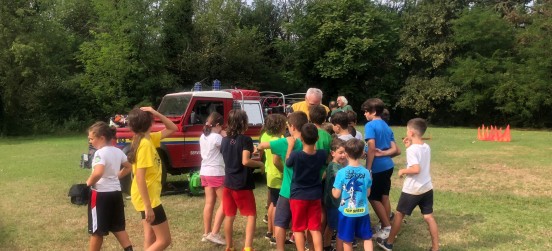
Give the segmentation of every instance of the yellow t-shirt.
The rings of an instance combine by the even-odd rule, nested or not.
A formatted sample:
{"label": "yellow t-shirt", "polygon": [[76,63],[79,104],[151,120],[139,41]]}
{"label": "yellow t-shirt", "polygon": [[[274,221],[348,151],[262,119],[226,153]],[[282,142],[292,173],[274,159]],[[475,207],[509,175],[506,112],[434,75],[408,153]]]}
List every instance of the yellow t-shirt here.
{"label": "yellow t-shirt", "polygon": [[[291,107],[294,112],[297,111],[302,111],[306,113],[310,121],[309,110],[309,106],[307,102],[306,101],[302,101],[300,102],[294,103]],[[323,105],[322,105],[325,109],[328,114],[330,111],[330,110],[327,106]]]}
{"label": "yellow t-shirt", "polygon": [[[280,189],[282,184],[282,172],[279,171],[276,167],[273,162],[273,155],[271,150],[270,149],[266,149],[264,150],[265,156],[265,170],[267,178],[267,186],[271,188],[273,188]],[[279,139],[280,137],[271,136],[267,133],[266,132],[261,136],[260,141],[261,143],[265,142],[269,142],[273,140]]]}
{"label": "yellow t-shirt", "polygon": [[[156,148],[160,147],[161,132],[157,132],[153,133],[150,133],[150,139],[143,138],[140,142],[136,155],[135,163],[131,166],[133,172],[135,175],[138,168],[145,168],[146,170],[145,178],[150,201],[151,203],[151,207],[154,208],[161,204],[160,197],[162,186],[161,187],[162,165],[161,160],[157,152]],[[145,211],[144,203],[137,187],[136,176],[133,177],[131,188],[131,201],[137,211]]]}

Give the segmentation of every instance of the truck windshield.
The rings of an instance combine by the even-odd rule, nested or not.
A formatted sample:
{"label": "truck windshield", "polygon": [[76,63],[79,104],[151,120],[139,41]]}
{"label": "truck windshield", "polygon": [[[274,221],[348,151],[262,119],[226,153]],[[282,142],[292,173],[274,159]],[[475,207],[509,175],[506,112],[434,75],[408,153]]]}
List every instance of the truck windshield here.
{"label": "truck windshield", "polygon": [[158,112],[168,117],[174,117],[178,116],[179,117],[183,115],[190,101],[191,97],[191,95],[187,94],[184,94],[180,95],[175,95],[165,96],[162,100],[161,104],[159,105]]}

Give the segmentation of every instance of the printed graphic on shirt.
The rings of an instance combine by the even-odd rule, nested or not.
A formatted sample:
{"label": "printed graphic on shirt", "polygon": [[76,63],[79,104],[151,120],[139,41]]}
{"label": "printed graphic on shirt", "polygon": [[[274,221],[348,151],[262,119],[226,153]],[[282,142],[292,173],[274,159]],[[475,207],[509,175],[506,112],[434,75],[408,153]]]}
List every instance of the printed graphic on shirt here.
{"label": "printed graphic on shirt", "polygon": [[334,188],[341,190],[341,199],[339,205],[339,211],[343,213],[344,216],[351,217],[360,217],[368,214],[368,204],[367,195],[371,185],[371,179],[369,171],[362,167],[356,167],[348,166],[338,171],[334,184]]}

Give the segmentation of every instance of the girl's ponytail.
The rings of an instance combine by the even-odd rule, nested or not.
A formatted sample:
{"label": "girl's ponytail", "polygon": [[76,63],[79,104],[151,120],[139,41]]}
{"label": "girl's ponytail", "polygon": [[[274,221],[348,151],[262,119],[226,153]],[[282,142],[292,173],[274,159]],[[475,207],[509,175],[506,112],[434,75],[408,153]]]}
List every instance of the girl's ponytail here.
{"label": "girl's ponytail", "polygon": [[221,125],[221,127],[224,123],[224,119],[223,116],[216,112],[212,112],[208,117],[206,123],[203,128],[203,133],[205,136],[209,136],[212,130],[213,125],[214,126]]}
{"label": "girl's ponytail", "polygon": [[135,133],[133,136],[131,144],[130,149],[127,155],[127,158],[129,162],[134,164],[136,160],[137,151],[141,141],[143,137],[144,139],[144,134],[142,133]]}

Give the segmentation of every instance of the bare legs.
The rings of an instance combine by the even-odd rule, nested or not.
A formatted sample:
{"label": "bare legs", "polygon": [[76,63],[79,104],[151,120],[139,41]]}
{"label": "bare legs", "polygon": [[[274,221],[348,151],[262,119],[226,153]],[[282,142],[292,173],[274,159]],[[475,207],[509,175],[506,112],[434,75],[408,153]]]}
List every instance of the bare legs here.
{"label": "bare legs", "polygon": [[[211,187],[205,187],[205,204],[203,212],[204,234],[212,233],[216,234],[219,233],[224,217],[222,202],[222,191],[223,191],[222,187],[215,188]],[[216,204],[217,196],[220,202],[219,208],[218,208],[215,215],[215,219],[213,223],[213,227],[211,229],[211,224],[213,213],[214,208]]]}

